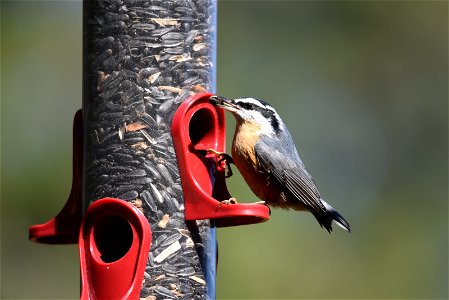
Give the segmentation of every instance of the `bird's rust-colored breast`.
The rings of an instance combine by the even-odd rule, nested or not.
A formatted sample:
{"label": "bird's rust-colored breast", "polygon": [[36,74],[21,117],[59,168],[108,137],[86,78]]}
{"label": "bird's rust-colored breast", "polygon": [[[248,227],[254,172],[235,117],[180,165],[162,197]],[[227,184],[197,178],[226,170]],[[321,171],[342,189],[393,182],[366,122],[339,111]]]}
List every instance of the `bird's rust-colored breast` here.
{"label": "bird's rust-colored breast", "polygon": [[260,199],[269,203],[278,203],[281,191],[278,186],[271,181],[269,175],[262,169],[257,160],[254,147],[259,138],[260,132],[260,126],[256,124],[248,122],[238,122],[236,126],[236,130],[233,141],[232,150],[232,156],[235,164],[239,170],[242,176],[255,195],[260,198]]}
{"label": "bird's rust-colored breast", "polygon": [[259,137],[260,132],[260,128],[257,124],[246,122],[238,122],[236,126],[236,130],[233,141],[232,150],[232,155],[235,163],[241,171],[240,167],[247,169],[249,168],[253,173],[257,164],[257,161],[254,147]]}

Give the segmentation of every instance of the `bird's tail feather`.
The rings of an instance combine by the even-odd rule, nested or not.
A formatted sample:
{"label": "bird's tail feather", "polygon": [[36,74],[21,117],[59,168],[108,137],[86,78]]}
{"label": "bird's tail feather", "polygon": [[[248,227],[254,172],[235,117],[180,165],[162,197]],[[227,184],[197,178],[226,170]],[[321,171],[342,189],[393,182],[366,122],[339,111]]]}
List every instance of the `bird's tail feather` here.
{"label": "bird's tail feather", "polygon": [[333,221],[340,227],[349,232],[350,232],[350,227],[349,223],[345,220],[343,216],[342,216],[326,202],[322,199],[320,199],[326,209],[326,212],[319,218],[317,218],[321,226],[325,227],[328,230],[329,234],[332,230],[332,221]]}

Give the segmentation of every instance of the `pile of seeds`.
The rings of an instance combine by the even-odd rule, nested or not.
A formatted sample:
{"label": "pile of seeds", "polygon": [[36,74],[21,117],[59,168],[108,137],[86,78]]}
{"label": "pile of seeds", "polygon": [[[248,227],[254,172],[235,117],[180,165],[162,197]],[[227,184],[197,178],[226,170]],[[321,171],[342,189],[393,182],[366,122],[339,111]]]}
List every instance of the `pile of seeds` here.
{"label": "pile of seeds", "polygon": [[85,2],[85,47],[84,51],[85,69],[85,94],[83,106],[86,123],[85,199],[87,203],[106,197],[116,197],[130,202],[142,210],[151,224],[153,240],[146,268],[141,297],[148,299],[207,299],[208,290],[205,273],[214,272],[215,264],[211,264],[216,255],[210,251],[215,241],[210,241],[210,226],[208,221],[186,223],[184,216],[184,204],[178,167],[171,134],[171,120],[179,104],[194,93],[214,90],[214,69],[213,65],[215,3],[210,0],[96,0]]}

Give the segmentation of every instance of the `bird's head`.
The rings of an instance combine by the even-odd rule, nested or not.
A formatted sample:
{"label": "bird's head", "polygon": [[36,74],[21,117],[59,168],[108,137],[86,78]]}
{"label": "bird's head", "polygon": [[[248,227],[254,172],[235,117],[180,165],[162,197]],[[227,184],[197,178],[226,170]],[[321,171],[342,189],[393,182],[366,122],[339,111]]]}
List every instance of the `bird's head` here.
{"label": "bird's head", "polygon": [[229,99],[216,95],[212,95],[209,100],[212,104],[231,112],[236,118],[238,122],[248,122],[257,124],[261,128],[262,132],[269,134],[269,133],[274,134],[279,132],[283,126],[283,122],[273,107],[264,101],[252,98]]}

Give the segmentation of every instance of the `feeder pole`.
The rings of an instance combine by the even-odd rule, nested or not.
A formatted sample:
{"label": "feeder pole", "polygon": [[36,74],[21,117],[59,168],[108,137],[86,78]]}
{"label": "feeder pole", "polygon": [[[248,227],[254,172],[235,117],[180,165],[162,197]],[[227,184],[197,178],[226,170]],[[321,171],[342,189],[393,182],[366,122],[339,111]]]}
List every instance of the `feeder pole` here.
{"label": "feeder pole", "polygon": [[177,107],[191,94],[201,92],[215,92],[216,0],[169,0],[165,1],[129,0],[84,0],[84,54],[83,71],[84,77],[83,106],[85,153],[83,181],[83,203],[86,208],[96,200],[107,197],[113,197],[132,203],[142,211],[151,225],[152,243],[146,266],[140,297],[191,299],[215,299],[216,253],[215,225],[210,221],[186,221],[184,217],[184,204],[179,172],[171,132],[171,122]]}

